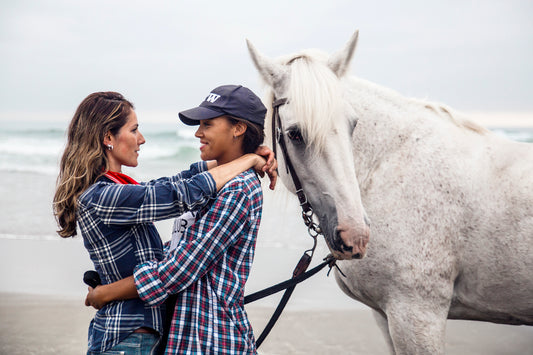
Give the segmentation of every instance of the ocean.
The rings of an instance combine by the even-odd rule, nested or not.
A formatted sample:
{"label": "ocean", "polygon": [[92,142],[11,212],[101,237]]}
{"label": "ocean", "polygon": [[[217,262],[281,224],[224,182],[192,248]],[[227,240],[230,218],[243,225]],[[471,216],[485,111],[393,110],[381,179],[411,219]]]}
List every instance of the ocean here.
{"label": "ocean", "polygon": [[[92,266],[80,238],[61,239],[57,234],[51,206],[59,160],[66,141],[65,132],[68,124],[64,122],[15,121],[3,122],[0,131],[0,193],[2,197],[0,235],[0,292],[51,294],[59,294],[82,299],[86,289],[81,280],[83,272]],[[247,288],[247,294],[289,278],[303,251],[311,246],[312,242],[299,216],[300,212],[296,199],[279,184],[277,191],[270,191],[265,180],[263,218],[259,235],[255,261]],[[124,172],[141,182],[161,176],[171,175],[188,167],[190,163],[199,160],[198,140],[194,136],[194,128],[171,123],[157,123],[145,124],[141,123],[141,131],[148,142],[141,147],[138,168],[126,168]],[[337,287],[334,280],[324,272],[297,288],[288,309],[362,307],[359,303],[351,301]],[[498,127],[491,129],[497,133],[520,142],[533,142],[533,128]],[[155,223],[163,239],[169,240],[172,220]],[[313,264],[318,264],[329,252],[321,238]],[[260,301],[260,305],[271,306],[278,302],[275,297]]]}
{"label": "ocean", "polygon": [[[0,172],[5,173],[22,172],[50,176],[57,176],[58,168],[58,163],[66,141],[65,134],[67,123],[57,122],[2,122],[2,128],[0,132]],[[171,174],[175,171],[186,168],[191,162],[199,160],[198,140],[194,136],[195,128],[174,124],[160,124],[141,125],[142,132],[148,142],[141,147],[138,167],[134,169],[124,168],[127,173],[141,180],[148,179],[164,174]],[[491,129],[496,133],[514,140],[522,142],[533,142],[533,128],[499,127]]]}

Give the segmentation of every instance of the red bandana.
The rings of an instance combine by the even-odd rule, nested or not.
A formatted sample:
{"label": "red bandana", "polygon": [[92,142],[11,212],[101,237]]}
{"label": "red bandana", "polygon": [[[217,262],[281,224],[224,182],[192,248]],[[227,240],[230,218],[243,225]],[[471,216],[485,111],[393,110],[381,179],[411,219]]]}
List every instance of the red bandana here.
{"label": "red bandana", "polygon": [[107,171],[104,175],[105,176],[109,179],[118,184],[131,184],[138,185],[140,184],[130,177],[124,174],[116,172],[111,171]]}

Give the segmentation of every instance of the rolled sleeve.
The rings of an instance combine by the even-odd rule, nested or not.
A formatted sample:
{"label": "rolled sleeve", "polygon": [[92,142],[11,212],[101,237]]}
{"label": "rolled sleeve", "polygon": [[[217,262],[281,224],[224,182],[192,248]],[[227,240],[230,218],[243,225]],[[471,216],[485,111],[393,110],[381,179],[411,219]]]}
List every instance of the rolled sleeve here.
{"label": "rolled sleeve", "polygon": [[133,276],[140,299],[151,306],[157,306],[162,304],[167,298],[168,294],[159,276],[158,267],[158,263],[154,261],[149,261],[135,267]]}

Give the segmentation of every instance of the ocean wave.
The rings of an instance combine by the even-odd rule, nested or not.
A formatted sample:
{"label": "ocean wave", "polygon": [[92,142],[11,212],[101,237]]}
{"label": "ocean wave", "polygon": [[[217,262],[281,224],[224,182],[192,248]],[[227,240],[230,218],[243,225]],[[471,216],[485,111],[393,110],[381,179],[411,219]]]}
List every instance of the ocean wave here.
{"label": "ocean wave", "polygon": [[17,137],[8,137],[0,142],[0,154],[9,154],[19,156],[58,156],[64,148],[64,141],[45,138],[36,136],[32,138],[24,137],[25,138]]}
{"label": "ocean wave", "polygon": [[196,128],[173,128],[164,127],[160,128],[149,128],[145,130],[141,130],[142,134],[146,137],[157,139],[163,139],[176,140],[176,138],[180,139],[191,140],[196,140],[195,136]]}
{"label": "ocean wave", "polygon": [[[58,236],[60,235],[32,235],[16,234],[12,234],[0,233],[0,239],[9,240],[38,240],[55,241],[62,240],[65,239]],[[67,239],[71,239],[73,238],[69,238]]]}
{"label": "ocean wave", "polygon": [[[10,122],[7,128],[0,132],[0,171],[15,172],[34,172],[40,174],[53,175],[57,174],[59,161],[66,143],[65,131],[67,124],[62,124],[41,122],[34,124]],[[139,168],[157,171],[163,171],[170,165],[174,167],[187,167],[192,161],[198,161],[200,156],[198,139],[194,137],[196,127],[182,126],[178,124],[151,124],[142,126],[142,132],[146,139],[146,143],[141,148],[139,159]],[[527,128],[504,128],[493,128],[494,132],[513,140],[523,142],[533,142],[533,129]]]}
{"label": "ocean wave", "polygon": [[63,128],[56,128],[52,127],[48,128],[9,128],[9,127],[2,132],[7,135],[31,136],[39,136],[39,137],[43,136],[60,137],[64,138],[67,131]]}
{"label": "ocean wave", "polygon": [[55,166],[46,166],[24,165],[6,165],[0,163],[0,171],[10,173],[32,173],[40,175],[57,176],[59,172],[59,168]]}

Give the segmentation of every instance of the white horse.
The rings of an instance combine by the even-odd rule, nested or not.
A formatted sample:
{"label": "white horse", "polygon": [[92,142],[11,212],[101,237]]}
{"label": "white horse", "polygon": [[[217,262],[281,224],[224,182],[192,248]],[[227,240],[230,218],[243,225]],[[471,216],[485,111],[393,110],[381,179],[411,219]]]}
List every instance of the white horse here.
{"label": "white horse", "polygon": [[[337,283],[346,294],[372,308],[393,354],[444,354],[446,319],[465,319],[517,325],[533,325],[533,145],[505,139],[462,117],[444,105],[404,97],[391,90],[357,78],[345,76],[357,42],[357,31],[343,50],[331,56],[315,51],[307,51],[275,60],[263,56],[248,42],[250,54],[262,77],[271,89],[269,98],[286,98],[287,102],[279,110],[289,155],[302,183],[303,189],[319,218],[329,248],[338,259],[351,259],[338,262],[346,277],[336,274]],[[291,189],[293,183],[280,167],[282,181]],[[370,240],[366,249],[369,233],[366,217],[371,221]],[[362,260],[351,260],[353,256],[366,253]]]}

